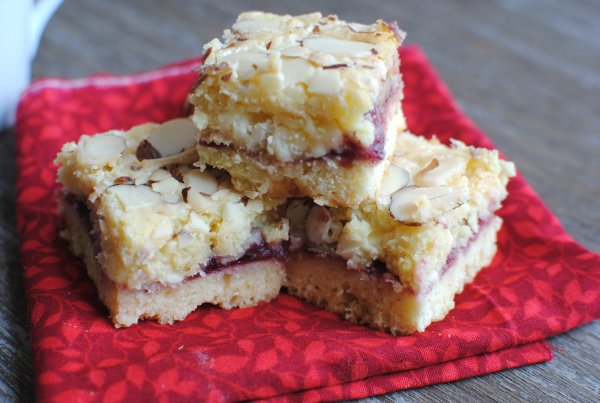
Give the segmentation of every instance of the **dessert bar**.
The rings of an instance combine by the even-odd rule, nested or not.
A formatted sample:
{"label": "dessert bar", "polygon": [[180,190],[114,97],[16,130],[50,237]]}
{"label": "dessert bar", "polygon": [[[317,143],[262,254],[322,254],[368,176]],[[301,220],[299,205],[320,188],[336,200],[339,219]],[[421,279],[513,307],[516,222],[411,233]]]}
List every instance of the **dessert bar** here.
{"label": "dessert bar", "polygon": [[398,51],[405,34],[393,23],[387,24],[380,20],[370,25],[344,22],[333,15],[324,17],[319,13],[295,16],[255,12],[241,13],[231,30],[225,30],[222,42],[216,38],[205,45],[204,63],[199,69],[199,77],[190,91],[190,101],[194,106],[193,120],[198,131],[200,162],[229,171],[236,190],[271,197],[310,197],[320,204],[357,207],[361,202],[381,195],[383,178],[386,174],[396,135],[407,126],[401,109],[402,89]]}
{"label": "dessert bar", "polygon": [[66,187],[57,193],[59,212],[65,225],[61,234],[74,254],[84,259],[88,272],[117,327],[131,325],[144,318],[152,318],[163,324],[181,320],[203,303],[213,303],[225,308],[250,306],[272,299],[279,293],[287,254],[281,243],[288,238],[287,220],[279,216],[278,209],[286,200],[281,198],[250,199],[234,190],[229,175],[217,169],[200,170],[195,164],[198,160],[194,128],[190,119],[174,119],[162,125],[145,124],[126,131],[113,131],[93,136],[84,135],[78,142],[66,143],[55,161],[60,164],[58,180]]}
{"label": "dessert bar", "polygon": [[287,264],[284,284],[290,293],[353,321],[395,334],[405,334],[424,330],[431,322],[441,320],[454,306],[454,295],[462,290],[482,268],[490,264],[496,252],[496,235],[503,221],[494,214],[507,194],[506,187],[509,178],[515,175],[514,164],[499,159],[497,151],[468,147],[454,140],[451,149],[435,139],[429,140],[404,132],[399,136],[392,163],[384,184],[392,195],[364,202],[357,208],[319,206],[307,198],[288,200],[286,215],[290,222],[290,258]]}

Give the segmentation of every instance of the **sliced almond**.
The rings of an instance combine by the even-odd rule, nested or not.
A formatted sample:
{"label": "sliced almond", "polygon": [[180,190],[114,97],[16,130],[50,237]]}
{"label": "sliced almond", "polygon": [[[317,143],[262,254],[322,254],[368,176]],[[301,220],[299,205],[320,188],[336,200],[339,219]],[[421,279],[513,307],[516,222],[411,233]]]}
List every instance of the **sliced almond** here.
{"label": "sliced almond", "polygon": [[339,71],[333,70],[316,69],[310,80],[307,92],[312,93],[335,96],[340,96],[342,89],[341,77]]}
{"label": "sliced almond", "polygon": [[179,169],[178,168],[177,164],[171,164],[166,167],[166,168],[173,178],[177,180],[178,182],[183,183],[183,176]]}
{"label": "sliced almond", "polygon": [[323,206],[315,205],[309,211],[305,221],[305,232],[309,241],[316,244],[335,242],[336,240],[331,236],[330,231],[333,222],[329,210]]}
{"label": "sliced almond", "polygon": [[116,185],[127,184],[125,183],[133,182],[132,178],[127,176],[122,176],[115,179],[113,183]]}
{"label": "sliced almond", "polygon": [[186,248],[194,244],[194,238],[190,232],[185,229],[184,229],[175,235],[175,236],[177,240],[179,249],[183,249]]}
{"label": "sliced almond", "polygon": [[310,62],[302,58],[293,58],[291,59],[282,59],[281,71],[284,76],[284,81],[286,85],[294,85],[300,82],[308,84],[315,71],[315,69]]}
{"label": "sliced almond", "polygon": [[401,166],[394,163],[389,163],[387,175],[384,179],[382,186],[382,194],[385,196],[391,195],[411,182],[411,174],[408,170]]}
{"label": "sliced almond", "polygon": [[164,196],[172,194],[178,191],[180,182],[178,182],[174,177],[168,177],[160,181],[152,184],[152,189],[157,192]]}
{"label": "sliced almond", "polygon": [[151,182],[149,183],[158,182],[171,176],[171,175],[168,171],[163,169],[159,169],[151,174],[147,181]]}
{"label": "sliced almond", "polygon": [[433,187],[445,185],[453,176],[460,174],[465,170],[467,163],[466,157],[450,157],[440,161],[435,159],[424,169],[416,175],[415,184],[422,187]]}
{"label": "sliced almond", "polygon": [[234,31],[253,32],[262,30],[273,31],[281,29],[281,25],[282,25],[280,21],[252,20],[246,20],[234,23],[232,27]]}
{"label": "sliced almond", "polygon": [[472,199],[467,193],[461,190],[455,190],[451,193],[429,199],[431,203],[433,208],[442,212],[442,214],[449,211],[457,208],[466,203]]}
{"label": "sliced almond", "polygon": [[240,224],[244,219],[244,211],[243,213],[244,206],[239,203],[226,202],[223,211],[223,222],[227,224]]}
{"label": "sliced almond", "polygon": [[84,154],[84,160],[91,164],[100,165],[98,166],[104,165],[120,156],[127,147],[125,138],[112,134],[102,134],[89,137],[85,142],[83,146]]}
{"label": "sliced almond", "polygon": [[136,156],[139,161],[155,159],[158,159],[162,157],[160,152],[147,140],[143,140],[138,146],[136,152]]}
{"label": "sliced almond", "polygon": [[291,229],[295,228],[299,228],[304,226],[304,222],[309,212],[310,207],[305,200],[292,200],[289,204],[286,210],[286,216],[289,220]]}
{"label": "sliced almond", "polygon": [[308,57],[310,53],[309,49],[306,48],[301,46],[296,46],[298,47],[292,47],[280,50],[281,55],[294,58],[299,57],[307,58]]}
{"label": "sliced almond", "polygon": [[191,208],[197,212],[201,213],[205,211],[216,204],[208,197],[204,196],[199,193],[195,192],[187,192],[186,202],[190,205]]}
{"label": "sliced almond", "polygon": [[147,186],[121,185],[113,186],[107,189],[107,193],[116,195],[123,208],[128,211],[132,209],[151,205],[160,201],[161,201],[162,197],[159,193],[155,192],[151,187]]}
{"label": "sliced almond", "polygon": [[162,157],[166,157],[178,154],[196,145],[195,132],[195,128],[191,120],[184,118],[180,118],[169,121],[159,126],[147,139],[155,149],[159,151]]}
{"label": "sliced almond", "polygon": [[202,172],[195,169],[190,171],[183,176],[183,182],[186,187],[190,187],[190,190],[194,192],[206,194],[210,196],[217,192],[218,188],[218,184],[217,179],[213,176],[206,172]]}
{"label": "sliced almond", "polygon": [[414,200],[416,197],[425,196],[430,200],[441,196],[447,195],[455,191],[449,187],[427,188],[420,188],[410,187],[397,192],[393,198],[389,208],[390,213],[394,219],[406,225],[415,226],[419,226],[426,223],[418,221],[415,217],[415,213],[419,210]]}
{"label": "sliced almond", "polygon": [[319,37],[317,38],[311,38],[303,40],[303,46],[315,52],[320,52],[333,55],[344,56],[355,58],[360,58],[372,55],[371,49],[375,48],[375,46],[369,43],[343,40],[325,37]]}

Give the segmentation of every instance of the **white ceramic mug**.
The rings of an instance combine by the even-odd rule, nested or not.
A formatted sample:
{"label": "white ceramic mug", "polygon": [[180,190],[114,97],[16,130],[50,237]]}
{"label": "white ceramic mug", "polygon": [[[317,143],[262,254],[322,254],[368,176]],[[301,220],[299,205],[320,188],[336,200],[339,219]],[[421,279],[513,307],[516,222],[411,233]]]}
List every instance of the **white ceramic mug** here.
{"label": "white ceramic mug", "polygon": [[0,0],[0,129],[12,126],[15,120],[16,110],[20,94],[31,81],[31,64],[35,56],[43,32],[49,20],[63,0],[38,0],[37,4],[32,0]]}

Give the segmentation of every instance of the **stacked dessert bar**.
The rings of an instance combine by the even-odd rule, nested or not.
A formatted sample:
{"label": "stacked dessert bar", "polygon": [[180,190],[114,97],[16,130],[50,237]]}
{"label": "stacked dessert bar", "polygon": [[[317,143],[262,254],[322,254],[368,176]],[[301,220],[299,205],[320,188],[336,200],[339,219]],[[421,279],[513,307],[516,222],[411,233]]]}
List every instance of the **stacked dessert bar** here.
{"label": "stacked dessert bar", "polygon": [[394,23],[354,24],[317,13],[295,16],[250,12],[241,14],[231,30],[226,30],[222,42],[216,39],[205,45],[204,61],[188,98],[195,108],[191,119],[177,119],[161,125],[151,124],[81,138],[79,142],[66,144],[59,156],[59,181],[66,186],[57,196],[65,227],[62,234],[75,254],[84,258],[90,275],[117,326],[128,326],[143,318],[153,318],[164,324],[182,319],[199,305],[208,301],[226,308],[249,306],[275,297],[283,284],[290,293],[354,321],[395,334],[423,331],[432,321],[441,320],[454,305],[453,298],[494,257],[501,220],[494,214],[505,197],[508,179],[516,173],[513,164],[499,159],[497,151],[473,148],[455,140],[451,147],[407,133],[401,107],[402,87],[397,49],[405,36]]}

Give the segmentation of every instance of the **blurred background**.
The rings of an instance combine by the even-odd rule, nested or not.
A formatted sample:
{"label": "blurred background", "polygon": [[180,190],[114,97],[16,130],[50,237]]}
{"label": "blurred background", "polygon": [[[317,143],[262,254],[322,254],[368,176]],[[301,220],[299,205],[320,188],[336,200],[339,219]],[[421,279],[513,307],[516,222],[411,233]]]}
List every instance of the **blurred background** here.
{"label": "blurred background", "polygon": [[[204,44],[232,25],[239,12],[255,9],[278,13],[301,14],[316,11],[336,15],[345,20],[366,23],[379,19],[394,21],[408,34],[406,42],[421,46],[450,88],[462,108],[517,167],[577,241],[594,252],[600,252],[600,43],[600,2],[593,0],[566,1],[552,0],[428,0],[320,0],[233,1],[125,0],[66,0],[49,23],[32,66],[33,79],[50,76],[77,78],[100,72],[124,74],[153,69],[169,63],[199,55]],[[548,340],[557,347],[554,361],[466,380],[396,393],[365,400],[406,402],[437,401],[593,401],[599,394],[600,359],[589,353],[600,348],[600,323],[597,321]],[[26,317],[14,214],[14,130],[0,132],[0,344],[0,400],[33,401],[33,386]]]}

